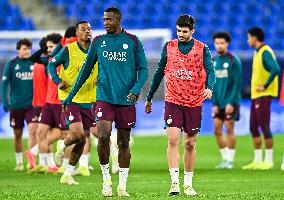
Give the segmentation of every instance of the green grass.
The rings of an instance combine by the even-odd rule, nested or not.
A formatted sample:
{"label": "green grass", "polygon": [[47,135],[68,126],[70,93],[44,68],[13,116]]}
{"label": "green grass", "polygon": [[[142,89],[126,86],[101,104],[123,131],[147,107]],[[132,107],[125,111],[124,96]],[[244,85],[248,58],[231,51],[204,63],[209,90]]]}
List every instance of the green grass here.
{"label": "green grass", "polygon": [[[267,171],[245,171],[240,169],[241,166],[250,162],[253,155],[252,142],[249,136],[237,137],[237,152],[236,156],[235,169],[231,170],[215,170],[214,167],[220,160],[219,153],[214,138],[209,136],[200,136],[198,140],[197,153],[197,161],[194,182],[195,189],[200,195],[192,199],[284,199],[284,172],[280,172],[280,165],[282,161],[282,154],[284,150],[284,136],[275,136],[275,149],[274,154],[275,166],[273,170]],[[14,155],[12,145],[12,140],[0,139],[0,199],[68,199],[104,199],[100,194],[102,183],[96,152],[93,148],[92,162],[95,167],[95,172],[89,177],[75,177],[80,182],[80,186],[67,186],[59,184],[60,175],[32,175],[25,172],[17,173],[13,171],[14,165]],[[136,137],[132,152],[132,164],[128,184],[128,190],[132,197],[128,199],[185,199],[186,197],[182,195],[178,197],[168,197],[169,183],[170,180],[166,160],[166,146],[167,142],[165,137]],[[118,182],[118,175],[113,176],[114,192]],[[116,196],[110,199],[118,199]],[[183,178],[181,173],[181,184]]]}

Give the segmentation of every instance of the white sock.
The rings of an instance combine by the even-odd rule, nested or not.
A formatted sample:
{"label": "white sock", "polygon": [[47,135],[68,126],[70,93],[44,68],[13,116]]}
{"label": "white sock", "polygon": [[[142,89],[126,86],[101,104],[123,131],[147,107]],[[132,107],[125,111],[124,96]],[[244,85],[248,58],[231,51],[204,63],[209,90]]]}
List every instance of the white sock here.
{"label": "white sock", "polygon": [[53,168],[57,166],[56,165],[54,161],[54,154],[52,153],[48,153],[47,156],[47,161],[48,167],[49,167]]}
{"label": "white sock", "polygon": [[262,156],[262,149],[255,149],[254,152],[254,162],[259,163],[263,161]]}
{"label": "white sock", "polygon": [[64,175],[69,176],[71,176],[74,171],[74,170],[76,166],[71,166],[73,165],[68,164],[65,169],[64,174]]}
{"label": "white sock", "polygon": [[64,145],[64,140],[60,140],[58,147],[60,151],[64,151],[66,147],[65,143]]}
{"label": "white sock", "polygon": [[126,185],[128,176],[129,168],[119,168],[119,186],[125,188],[126,188]]}
{"label": "white sock", "polygon": [[34,155],[38,155],[39,153],[38,145],[33,146],[30,150],[30,152]]}
{"label": "white sock", "polygon": [[19,153],[15,153],[16,161],[17,166],[19,164],[23,164],[23,153],[21,152],[17,152]]}
{"label": "white sock", "polygon": [[64,158],[63,160],[62,167],[65,168],[67,167],[69,160],[68,158]]}
{"label": "white sock", "polygon": [[219,149],[222,157],[223,162],[224,160],[228,160],[228,147],[224,147],[226,148],[221,148]]}
{"label": "white sock", "polygon": [[265,152],[265,162],[268,163],[273,164],[273,149],[266,149]]}
{"label": "white sock", "polygon": [[192,180],[194,173],[195,172],[184,172],[184,185],[187,186],[192,186]]}
{"label": "white sock", "polygon": [[105,165],[99,165],[101,166],[102,176],[103,174],[103,178],[104,182],[106,180],[112,179],[111,178],[109,171],[109,163]]}
{"label": "white sock", "polygon": [[39,153],[39,165],[43,166],[46,165],[47,165],[47,153]]}
{"label": "white sock", "polygon": [[169,170],[171,178],[171,182],[174,183],[179,183],[179,168],[173,168],[169,169]]}
{"label": "white sock", "polygon": [[79,160],[79,165],[80,167],[84,167],[88,168],[89,158],[88,154],[86,155],[81,155],[80,159]]}
{"label": "white sock", "polygon": [[228,149],[227,152],[227,160],[230,162],[234,162],[235,153],[235,149]]}

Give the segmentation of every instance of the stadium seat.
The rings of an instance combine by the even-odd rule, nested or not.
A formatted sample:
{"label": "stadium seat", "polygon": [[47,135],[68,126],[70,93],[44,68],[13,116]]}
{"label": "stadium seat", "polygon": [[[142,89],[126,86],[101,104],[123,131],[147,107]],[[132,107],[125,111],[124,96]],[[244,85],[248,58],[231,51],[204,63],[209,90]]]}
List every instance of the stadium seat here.
{"label": "stadium seat", "polygon": [[11,5],[8,0],[1,0],[0,3],[1,16],[0,17],[0,30],[32,30],[34,29],[34,25],[31,19],[24,17],[21,12],[19,7],[15,5]]}
{"label": "stadium seat", "polygon": [[[277,28],[281,30],[277,32],[275,37],[271,37],[271,31],[266,35],[274,41],[278,37],[283,37],[284,23],[284,1],[275,1],[261,0],[255,1],[239,0],[237,1],[223,0],[221,4],[218,0],[204,0],[178,0],[174,1],[166,0],[155,0],[157,1],[147,0],[141,1],[135,0],[116,1],[114,4],[112,0],[91,0],[84,6],[77,8],[81,1],[77,0],[72,1],[68,4],[64,4],[65,0],[52,0],[51,2],[56,6],[60,6],[65,8],[65,15],[71,19],[80,19],[84,18],[94,21],[93,25],[102,27],[101,17],[104,9],[109,6],[117,6],[123,11],[123,23],[126,28],[171,28],[173,31],[173,36],[175,36],[175,23],[178,15],[187,13],[194,16],[196,20],[197,36],[205,40],[206,43],[210,43],[212,34],[218,30],[226,30],[231,33],[234,41],[245,40],[244,42],[232,42],[231,49],[247,49],[246,36],[248,28],[255,26],[261,26],[268,30]],[[0,2],[0,6],[7,5],[7,0]],[[276,42],[270,41],[278,47],[283,46]],[[10,7],[8,7],[5,12],[9,11]]]}

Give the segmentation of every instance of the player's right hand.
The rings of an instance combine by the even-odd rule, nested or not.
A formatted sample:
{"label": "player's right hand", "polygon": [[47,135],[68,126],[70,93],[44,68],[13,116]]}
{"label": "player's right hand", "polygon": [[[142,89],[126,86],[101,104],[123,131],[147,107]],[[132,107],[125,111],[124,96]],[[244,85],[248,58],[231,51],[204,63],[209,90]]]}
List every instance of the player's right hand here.
{"label": "player's right hand", "polygon": [[207,98],[207,100],[211,99],[212,95],[212,91],[211,90],[207,88],[207,90],[206,88],[203,92],[203,97],[206,101]]}
{"label": "player's right hand", "polygon": [[150,102],[146,101],[145,106],[145,112],[148,114],[152,112],[152,102]]}
{"label": "player's right hand", "polygon": [[61,81],[58,85],[59,89],[64,90],[66,89],[68,85],[67,84],[65,81]]}
{"label": "player's right hand", "polygon": [[10,108],[10,105],[4,105],[3,108],[4,112],[9,112]]}

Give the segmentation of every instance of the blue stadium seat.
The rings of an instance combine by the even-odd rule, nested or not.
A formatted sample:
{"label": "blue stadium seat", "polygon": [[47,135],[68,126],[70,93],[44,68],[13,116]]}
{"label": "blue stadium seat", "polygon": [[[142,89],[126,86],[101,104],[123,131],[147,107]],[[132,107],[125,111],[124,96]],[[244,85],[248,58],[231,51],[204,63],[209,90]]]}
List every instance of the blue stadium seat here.
{"label": "blue stadium seat", "polygon": [[24,17],[21,12],[19,7],[15,5],[11,5],[8,0],[1,0],[0,3],[1,16],[0,17],[0,30],[32,30],[34,29],[34,25],[31,19]]}
{"label": "blue stadium seat", "polygon": [[[221,4],[219,0],[177,0],[173,1],[167,0],[142,0],[103,0],[89,0],[88,3],[78,7],[81,3],[81,0],[70,1],[69,4],[65,4],[66,0],[52,0],[53,5],[64,7],[66,16],[72,19],[80,19],[84,18],[93,21],[94,26],[102,27],[101,17],[105,8],[109,6],[117,6],[123,11],[123,23],[126,28],[171,28],[175,37],[175,24],[177,17],[181,14],[190,14],[194,16],[196,20],[196,31],[195,36],[211,44],[211,38],[213,33],[218,30],[226,30],[230,32],[234,40],[231,45],[232,49],[248,49],[246,34],[248,29],[253,26],[258,26],[265,27],[267,37],[271,38],[273,44],[275,44],[275,48],[283,48],[283,43],[277,42],[277,37],[284,37],[284,1],[254,0],[241,0],[235,1],[227,0],[223,0]],[[5,12],[9,14],[10,6],[6,7],[8,0],[0,1],[0,7]],[[0,27],[2,27],[3,22],[0,21]],[[273,32],[274,28],[279,31]],[[32,27],[28,25],[24,27]]]}

